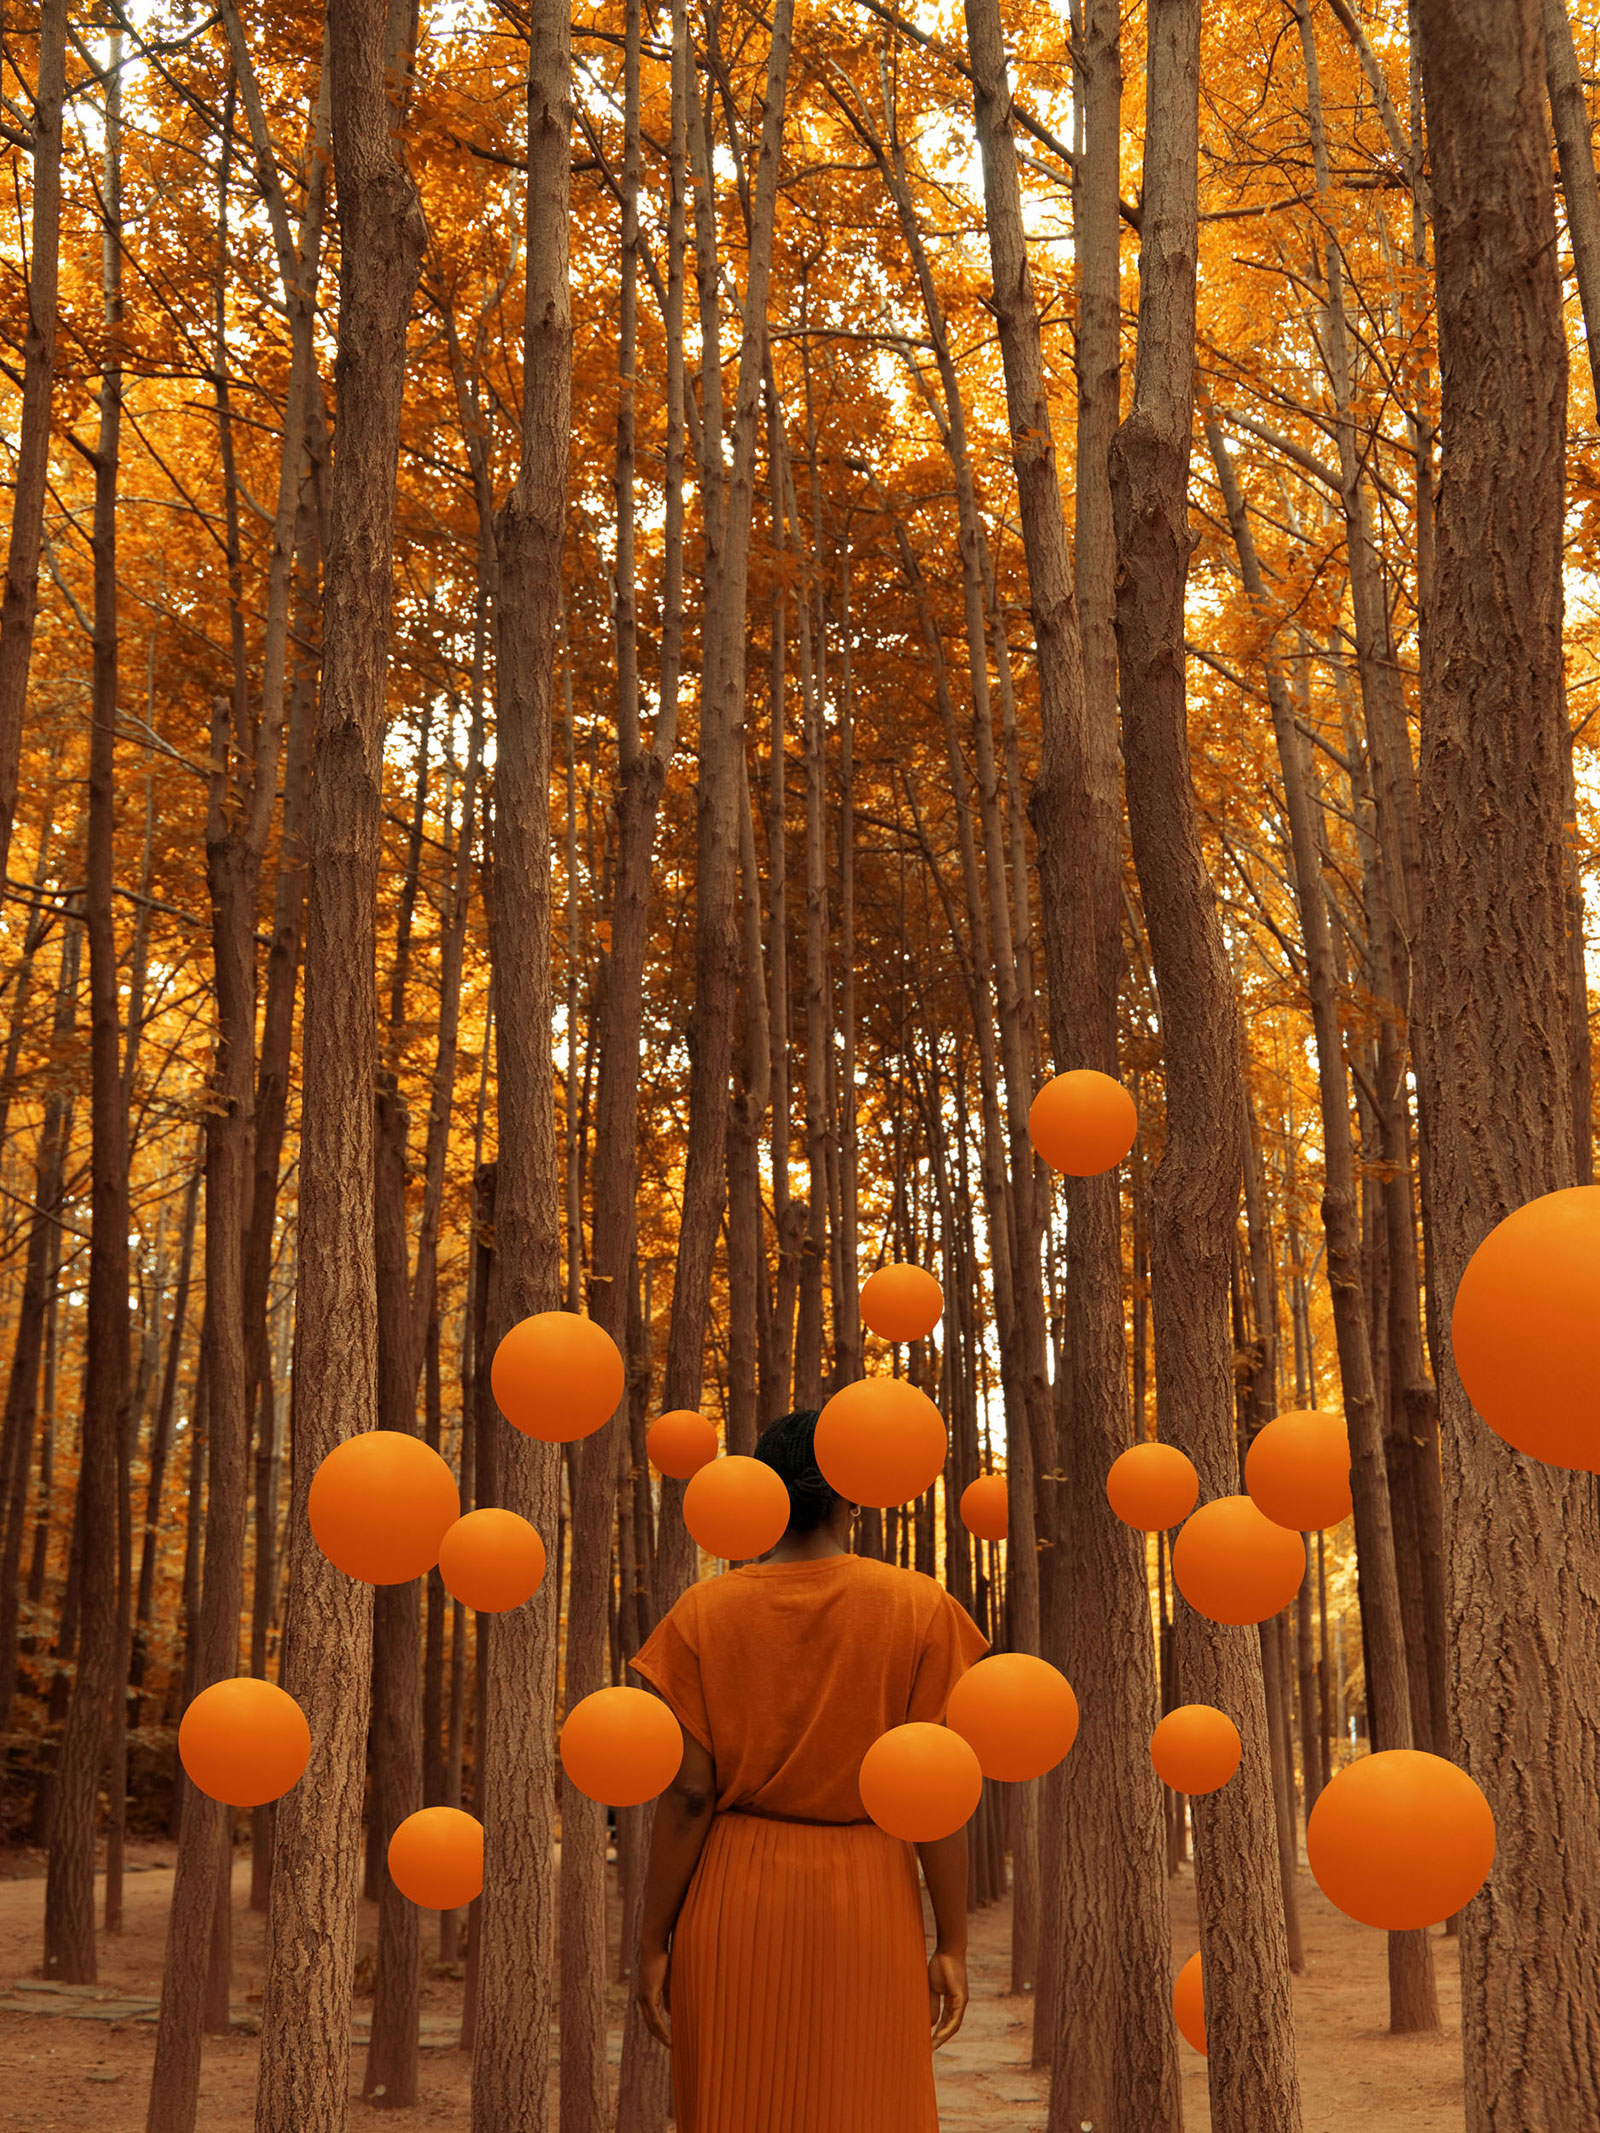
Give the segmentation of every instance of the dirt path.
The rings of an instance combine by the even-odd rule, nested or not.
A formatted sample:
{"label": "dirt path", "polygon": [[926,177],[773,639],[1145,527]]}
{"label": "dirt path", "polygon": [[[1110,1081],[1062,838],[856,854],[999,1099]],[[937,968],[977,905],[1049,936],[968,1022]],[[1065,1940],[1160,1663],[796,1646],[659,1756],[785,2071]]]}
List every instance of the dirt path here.
{"label": "dirt path", "polygon": [[[126,1929],[120,1937],[100,1937],[100,1987],[82,2014],[35,2012],[46,2004],[72,2005],[66,1995],[37,1990],[44,1886],[38,1855],[0,1856],[0,2124],[38,2133],[142,2133],[171,1873],[171,1846],[136,1845],[126,1888]],[[1295,1989],[1306,2133],[1463,2133],[1455,1943],[1436,1937],[1443,2031],[1434,2037],[1397,2039],[1387,2036],[1385,1942],[1334,1913],[1302,1875],[1308,1970]],[[975,1919],[970,1956],[972,2003],[963,2031],[936,2058],[942,2133],[1041,2133],[1046,2083],[1027,2066],[1032,2001],[1009,1996],[1009,1906],[998,1906]],[[206,2042],[199,2121],[204,2133],[251,2133],[264,1921],[247,1910],[248,1866],[241,1861],[235,1877],[235,2034]],[[436,2127],[464,2133],[468,2123],[468,2061],[455,2047],[462,1987],[458,1977],[435,1965],[425,1984],[420,2102],[380,2122],[396,2129]],[[1204,2062],[1180,2040],[1186,2133],[1209,2133]],[[1175,1963],[1196,1946],[1192,1883],[1185,1873],[1172,1887]],[[370,2000],[357,2000],[351,2094],[358,2094]],[[358,1934],[370,1946],[376,1913],[364,1905]],[[612,2011],[620,2024],[624,1988],[611,1986]]]}

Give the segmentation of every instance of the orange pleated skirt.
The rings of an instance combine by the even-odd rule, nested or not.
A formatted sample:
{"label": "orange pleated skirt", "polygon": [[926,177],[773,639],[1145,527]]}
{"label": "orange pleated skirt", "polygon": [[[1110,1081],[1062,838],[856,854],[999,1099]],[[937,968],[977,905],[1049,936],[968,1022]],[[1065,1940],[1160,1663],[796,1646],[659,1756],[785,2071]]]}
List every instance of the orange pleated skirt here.
{"label": "orange pleated skirt", "polygon": [[669,1985],[676,2133],[938,2133],[923,1914],[913,1848],[871,1825],[801,1824],[730,1811],[716,1815],[674,1932]]}

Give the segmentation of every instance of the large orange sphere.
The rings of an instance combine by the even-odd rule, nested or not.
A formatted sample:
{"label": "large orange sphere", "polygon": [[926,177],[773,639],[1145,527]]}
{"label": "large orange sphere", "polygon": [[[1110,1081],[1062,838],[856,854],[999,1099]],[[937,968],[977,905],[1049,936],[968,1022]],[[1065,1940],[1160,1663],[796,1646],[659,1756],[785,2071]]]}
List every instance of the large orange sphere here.
{"label": "large orange sphere", "polygon": [[1152,1761],[1159,1776],[1172,1790],[1190,1795],[1204,1795],[1219,1789],[1235,1775],[1242,1758],[1242,1741],[1236,1726],[1224,1712],[1203,1704],[1181,1705],[1164,1716],[1153,1732],[1150,1745]]}
{"label": "large orange sphere", "polygon": [[548,1443],[569,1443],[589,1436],[610,1420],[624,1397],[625,1371],[622,1356],[609,1334],[593,1320],[568,1311],[546,1311],[518,1322],[502,1339],[491,1362],[491,1384],[495,1399],[508,1421],[522,1433]]}
{"label": "large orange sphere", "polygon": [[942,1315],[944,1300],[942,1287],[932,1274],[915,1265],[893,1262],[876,1270],[860,1288],[860,1308],[864,1323],[876,1335],[896,1343],[911,1343],[930,1334]]}
{"label": "large orange sphere", "polygon": [[343,1440],[320,1464],[309,1487],[308,1512],[313,1535],[324,1556],[353,1579],[376,1585],[401,1584],[426,1573],[437,1563],[444,1534],[461,1515],[457,1485],[445,1460],[421,1439],[398,1431],[374,1430]]}
{"label": "large orange sphere", "polygon": [[901,1504],[924,1493],[942,1470],[949,1445],[945,1425],[934,1403],[907,1380],[882,1376],[860,1379],[842,1388],[824,1406],[814,1432],[815,1463],[830,1486],[854,1503],[881,1508]]}
{"label": "large orange sphere", "polygon": [[686,1481],[718,1455],[719,1443],[716,1428],[707,1418],[693,1410],[677,1409],[661,1414],[646,1433],[646,1455],[661,1474]]}
{"label": "large orange sphere", "polygon": [[1341,1415],[1317,1411],[1293,1411],[1278,1416],[1256,1435],[1245,1458],[1246,1487],[1257,1508],[1276,1524],[1298,1533],[1338,1525],[1352,1510],[1348,1425]]}
{"label": "large orange sphere", "polygon": [[610,1806],[632,1806],[657,1797],[678,1773],[685,1748],[679,1722],[663,1700],[645,1691],[629,1687],[611,1687],[584,1697],[570,1712],[560,1734],[560,1755],[567,1776],[577,1790]]}
{"label": "large orange sphere", "polygon": [[529,1522],[508,1510],[486,1507],[463,1516],[447,1530],[441,1545],[438,1565],[445,1588],[457,1600],[481,1613],[505,1612],[523,1604],[538,1590],[546,1569],[546,1553],[541,1537]]}
{"label": "large orange sphere", "polygon": [[1113,1512],[1125,1523],[1144,1532],[1161,1531],[1180,1524],[1194,1508],[1199,1492],[1199,1476],[1191,1460],[1173,1445],[1146,1441],[1129,1448],[1114,1462],[1107,1476],[1106,1491]]}
{"label": "large orange sphere", "polygon": [[1248,1496],[1232,1495],[1201,1506],[1183,1525],[1172,1546],[1173,1579],[1196,1612],[1218,1623],[1238,1625],[1256,1624],[1278,1613],[1296,1595],[1306,1571],[1305,1545],[1301,1538],[1263,1516]]}
{"label": "large orange sphere", "polygon": [[788,1488],[772,1466],[746,1455],[728,1455],[705,1464],[692,1475],[683,1495],[683,1518],[692,1537],[708,1554],[732,1561],[750,1561],[766,1553],[784,1535],[792,1513]]}
{"label": "large orange sphere", "polygon": [[283,1690],[263,1679],[240,1677],[221,1680],[197,1695],[185,1710],[179,1729],[178,1748],[183,1767],[199,1791],[235,1807],[254,1807],[276,1800],[292,1788],[304,1772],[310,1754],[310,1728],[298,1703]]}
{"label": "large orange sphere", "polygon": [[421,1810],[399,1823],[389,1843],[387,1859],[390,1874],[399,1892],[424,1909],[447,1911],[466,1907],[481,1893],[483,1882],[484,1837],[482,1824],[473,1816],[445,1806]]}
{"label": "large orange sphere", "polygon": [[959,1509],[963,1522],[977,1538],[993,1542],[1005,1541],[1008,1533],[1008,1496],[1006,1479],[1002,1474],[987,1474],[977,1478],[966,1487],[960,1499]]}
{"label": "large orange sphere", "polygon": [[1319,1795],[1307,1821],[1307,1858],[1319,1887],[1335,1906],[1362,1924],[1391,1931],[1420,1929],[1443,1922],[1467,1904],[1483,1886],[1493,1863],[1496,1835],[1492,1811],[1477,1784],[1453,1763],[1419,1750],[1386,1750],[1360,1757],[1340,1770]]}
{"label": "large orange sphere", "polygon": [[1077,1700],[1067,1680],[1055,1667],[1033,1655],[1011,1652],[985,1657],[961,1675],[950,1694],[944,1723],[970,1743],[985,1777],[1018,1783],[1041,1776],[1065,1758],[1076,1737],[1079,1719]]}
{"label": "large orange sphere", "polygon": [[871,1819],[891,1835],[912,1843],[934,1842],[962,1828],[975,1812],[981,1796],[983,1773],[975,1751],[960,1734],[945,1726],[916,1722],[895,1726],[872,1743],[860,1766],[858,1785],[862,1803]]}
{"label": "large orange sphere", "polygon": [[1176,2025],[1187,2042],[1201,2055],[1207,2055],[1207,2049],[1201,1954],[1197,1951],[1181,1968],[1174,1983],[1172,1999]]}
{"label": "large orange sphere", "polygon": [[1600,1349],[1593,1335],[1600,1322],[1600,1185],[1556,1191],[1531,1201],[1498,1223],[1472,1255],[1457,1288],[1451,1323],[1452,1348],[1463,1386],[1481,1419],[1512,1447],[1552,1465],[1579,1471],[1600,1469]]}
{"label": "large orange sphere", "polygon": [[1093,1070],[1079,1069],[1056,1076],[1039,1091],[1031,1107],[1027,1126],[1035,1150],[1053,1170],[1080,1177],[1102,1174],[1116,1167],[1128,1155],[1138,1132],[1137,1109],[1125,1088],[1112,1078]]}

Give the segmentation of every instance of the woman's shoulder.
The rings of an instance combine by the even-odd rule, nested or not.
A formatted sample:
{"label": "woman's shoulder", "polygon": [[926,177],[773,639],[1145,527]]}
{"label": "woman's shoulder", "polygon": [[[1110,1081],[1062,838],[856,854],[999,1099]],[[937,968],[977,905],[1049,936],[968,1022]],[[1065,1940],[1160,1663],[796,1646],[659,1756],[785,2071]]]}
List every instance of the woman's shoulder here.
{"label": "woman's shoulder", "polygon": [[868,1557],[857,1557],[858,1575],[866,1587],[886,1595],[893,1594],[920,1616],[932,1615],[943,1603],[946,1591],[934,1578],[923,1572]]}

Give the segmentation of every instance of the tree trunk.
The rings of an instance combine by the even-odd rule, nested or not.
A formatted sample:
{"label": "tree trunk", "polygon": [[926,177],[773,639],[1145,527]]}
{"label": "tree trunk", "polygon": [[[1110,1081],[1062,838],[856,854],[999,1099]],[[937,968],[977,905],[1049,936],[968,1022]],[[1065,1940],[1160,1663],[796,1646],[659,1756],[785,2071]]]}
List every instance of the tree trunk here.
{"label": "tree trunk", "polygon": [[[1534,1196],[1572,1184],[1577,1170],[1571,1105],[1561,633],[1566,361],[1550,170],[1540,108],[1545,54],[1538,0],[1419,0],[1435,213],[1443,445],[1435,606],[1422,654],[1421,818],[1426,883],[1417,966],[1432,1279],[1443,1324],[1467,1259],[1490,1227]],[[1600,2048],[1592,1970],[1580,1954],[1597,1933],[1600,1838],[1581,1805],[1596,1788],[1600,1663],[1594,1610],[1579,1597],[1600,1579],[1594,1482],[1517,1455],[1473,1416],[1446,1345],[1434,1352],[1439,1381],[1451,1595],[1453,1752],[1486,1793],[1498,1825],[1494,1875],[1462,1915],[1461,1958],[1468,2133],[1547,2133],[1600,2119]]]}

